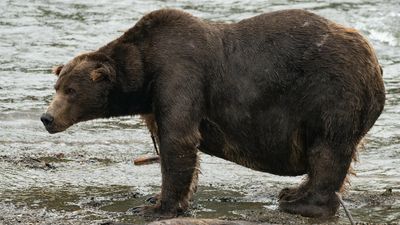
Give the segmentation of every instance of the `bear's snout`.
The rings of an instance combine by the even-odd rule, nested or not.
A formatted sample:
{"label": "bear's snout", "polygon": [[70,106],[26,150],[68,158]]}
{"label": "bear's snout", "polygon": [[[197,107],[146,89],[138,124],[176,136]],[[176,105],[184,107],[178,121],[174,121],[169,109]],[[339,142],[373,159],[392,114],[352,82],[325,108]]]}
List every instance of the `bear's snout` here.
{"label": "bear's snout", "polygon": [[50,129],[53,123],[54,119],[54,117],[53,116],[47,113],[43,113],[45,114],[42,114],[40,118],[42,122],[46,128],[48,131],[49,129],[49,127]]}

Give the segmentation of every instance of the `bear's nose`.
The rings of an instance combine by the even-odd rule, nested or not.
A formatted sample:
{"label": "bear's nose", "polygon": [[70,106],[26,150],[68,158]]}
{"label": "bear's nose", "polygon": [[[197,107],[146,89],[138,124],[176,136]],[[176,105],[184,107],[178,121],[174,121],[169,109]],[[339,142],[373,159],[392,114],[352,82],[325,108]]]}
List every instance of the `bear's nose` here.
{"label": "bear's nose", "polygon": [[54,119],[54,117],[47,113],[43,113],[45,114],[42,114],[41,118],[40,118],[45,127],[47,127],[53,123]]}

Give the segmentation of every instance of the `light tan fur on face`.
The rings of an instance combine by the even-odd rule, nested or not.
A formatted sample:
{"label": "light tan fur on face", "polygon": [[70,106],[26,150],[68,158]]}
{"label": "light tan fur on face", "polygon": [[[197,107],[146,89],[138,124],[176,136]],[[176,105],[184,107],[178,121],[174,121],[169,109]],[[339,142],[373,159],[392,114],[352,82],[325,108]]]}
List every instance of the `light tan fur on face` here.
{"label": "light tan fur on face", "polygon": [[69,105],[67,101],[67,97],[64,94],[56,93],[46,112],[47,113],[54,117],[54,123],[53,128],[58,132],[66,130],[68,127],[74,124],[73,120],[70,118],[68,118],[69,111]]}

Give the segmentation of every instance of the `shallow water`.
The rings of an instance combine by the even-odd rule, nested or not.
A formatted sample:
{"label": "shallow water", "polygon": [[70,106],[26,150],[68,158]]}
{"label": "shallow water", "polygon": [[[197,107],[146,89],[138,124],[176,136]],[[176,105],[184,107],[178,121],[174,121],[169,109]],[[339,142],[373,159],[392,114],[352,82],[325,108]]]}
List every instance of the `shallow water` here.
{"label": "shallow water", "polygon": [[[395,193],[400,191],[400,72],[400,0],[298,1],[259,0],[245,1],[224,0],[176,1],[149,0],[131,1],[90,0],[86,1],[6,0],[0,2],[0,199],[0,222],[18,218],[22,220],[29,218],[39,221],[75,221],[84,220],[99,221],[118,217],[122,221],[141,221],[125,212],[129,207],[140,204],[145,197],[159,189],[160,173],[159,165],[135,166],[131,161],[135,156],[153,153],[151,138],[138,117],[128,117],[97,120],[75,125],[64,133],[49,135],[44,129],[39,119],[40,114],[44,111],[54,92],[52,88],[57,78],[49,73],[52,66],[66,62],[79,53],[94,50],[120,35],[146,13],[163,7],[180,8],[206,20],[232,22],[265,12],[291,8],[301,8],[310,10],[342,24],[354,27],[363,33],[372,43],[383,67],[387,96],[387,102],[384,112],[367,136],[365,148],[359,155],[359,162],[354,166],[358,176],[352,178],[351,190],[356,193],[379,191],[392,188]],[[280,177],[253,171],[219,159],[202,155],[202,168],[200,198],[195,215],[202,217],[241,216],[240,210],[258,208],[276,210],[276,192],[282,187],[300,182],[301,178]],[[374,207],[353,204],[355,220],[375,222],[400,222],[400,201],[395,201],[387,205],[378,205]],[[229,205],[219,199],[226,195]],[[236,203],[229,203],[232,197]]]}

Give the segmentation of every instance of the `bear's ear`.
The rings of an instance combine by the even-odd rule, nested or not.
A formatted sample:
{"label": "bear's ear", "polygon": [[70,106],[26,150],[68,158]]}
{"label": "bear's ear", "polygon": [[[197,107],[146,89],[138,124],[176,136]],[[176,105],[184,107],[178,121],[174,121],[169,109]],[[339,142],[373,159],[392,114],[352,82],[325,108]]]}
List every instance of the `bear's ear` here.
{"label": "bear's ear", "polygon": [[93,79],[91,80],[96,82],[99,81],[104,80],[106,79],[112,82],[115,82],[116,80],[116,73],[114,69],[111,65],[105,64],[104,64],[97,68],[95,69],[90,72],[90,78]]}
{"label": "bear's ear", "polygon": [[61,71],[64,66],[65,65],[58,65],[60,66],[56,66],[52,68],[52,73],[58,76],[59,75]]}

